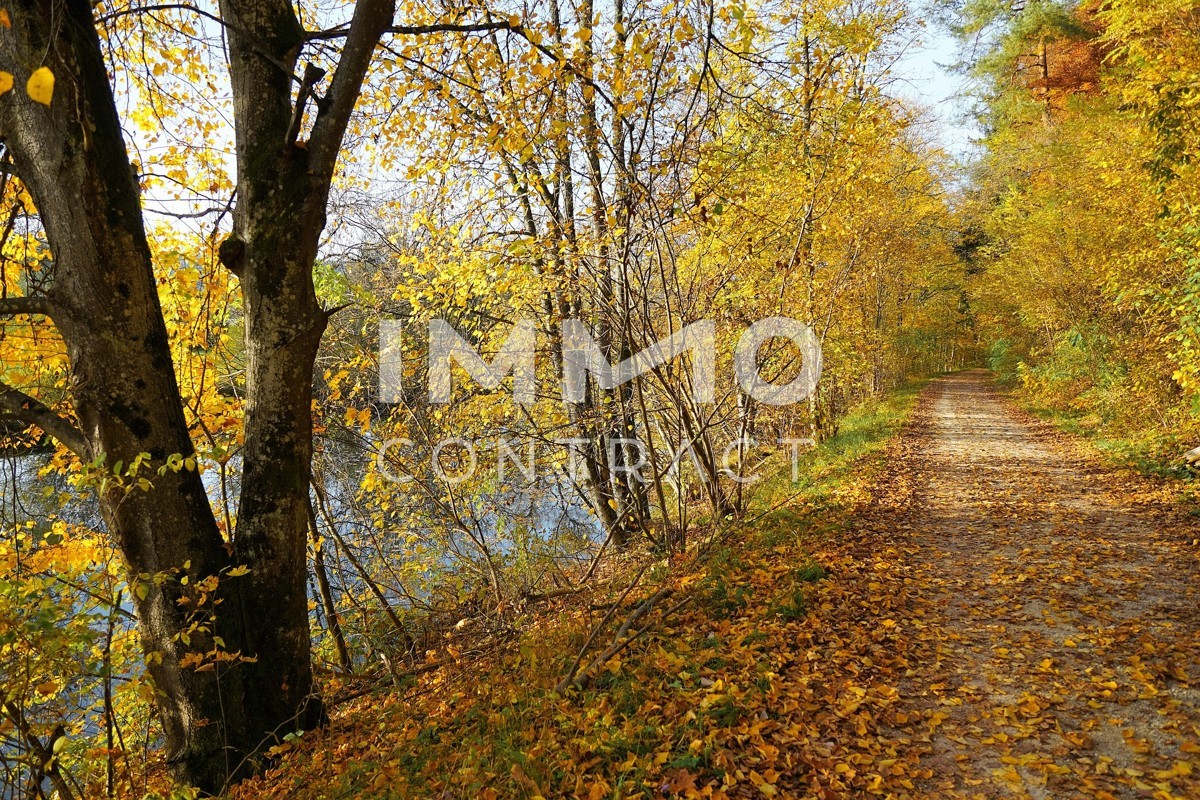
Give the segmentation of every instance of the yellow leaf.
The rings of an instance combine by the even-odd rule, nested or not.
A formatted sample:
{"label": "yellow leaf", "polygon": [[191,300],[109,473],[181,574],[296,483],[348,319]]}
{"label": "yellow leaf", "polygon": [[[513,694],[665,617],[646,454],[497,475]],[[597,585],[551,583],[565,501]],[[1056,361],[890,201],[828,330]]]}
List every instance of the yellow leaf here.
{"label": "yellow leaf", "polygon": [[0,27],[11,29],[11,21],[9,13],[6,9],[0,9]]}
{"label": "yellow leaf", "polygon": [[14,78],[11,73],[0,71],[0,94],[4,94],[11,90],[14,84]]}
{"label": "yellow leaf", "polygon": [[232,569],[227,573],[229,577],[239,577],[248,574],[250,571],[249,567],[242,565]]}
{"label": "yellow leaf", "polygon": [[1158,780],[1169,780],[1173,778],[1191,775],[1193,770],[1191,764],[1185,761],[1177,761],[1172,769],[1154,772],[1154,777]]}
{"label": "yellow leaf", "polygon": [[40,67],[31,74],[26,87],[29,97],[35,101],[47,106],[51,104],[55,81],[55,77],[50,69],[46,67]]}

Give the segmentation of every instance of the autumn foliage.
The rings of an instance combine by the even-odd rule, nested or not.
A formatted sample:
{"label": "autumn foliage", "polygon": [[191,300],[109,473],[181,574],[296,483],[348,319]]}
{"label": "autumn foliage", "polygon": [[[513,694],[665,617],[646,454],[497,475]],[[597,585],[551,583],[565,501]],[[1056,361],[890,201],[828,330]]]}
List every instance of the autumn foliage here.
{"label": "autumn foliage", "polygon": [[[1126,441],[1121,447],[1145,464],[1177,460],[1196,434],[1197,373],[1194,152],[1198,144],[1191,107],[1197,58],[1194,11],[1188,3],[1146,3],[1131,1],[1094,5],[1029,4],[1030,22],[994,23],[999,29],[991,56],[980,67],[990,87],[989,130],[967,217],[985,236],[970,258],[979,272],[974,291],[982,325],[991,332],[991,366],[1024,388],[1032,402],[1067,414],[1084,430]],[[1041,62],[1030,51],[1050,55]]]}
{"label": "autumn foliage", "polygon": [[[925,22],[900,0],[592,0],[483,3],[46,0],[0,8],[0,764],[7,797],[388,797],[903,796],[936,780],[922,748],[950,714],[903,704],[897,682],[939,652],[931,608],[911,583],[912,543],[893,534],[918,481],[913,435],[893,440],[911,408],[913,382],[985,362],[1027,402],[1124,446],[1147,466],[1183,472],[1174,453],[1200,431],[1200,284],[1196,165],[1200,42],[1190,1],[969,3],[955,22],[976,79],[983,136],[977,160],[962,165],[927,139],[925,114],[894,93],[896,63]],[[622,362],[700,320],[715,324],[716,397],[696,400],[692,352],[617,386],[590,376],[582,400],[562,394],[563,319],[579,320],[609,363]],[[824,357],[817,389],[793,406],[764,403],[732,378],[740,332],[776,315],[805,324]],[[510,378],[487,390],[455,367],[449,403],[430,398],[429,326],[443,323],[489,360],[526,320],[536,328],[536,397],[514,403]],[[799,348],[777,337],[751,355],[763,379],[783,384],[812,365]]]}

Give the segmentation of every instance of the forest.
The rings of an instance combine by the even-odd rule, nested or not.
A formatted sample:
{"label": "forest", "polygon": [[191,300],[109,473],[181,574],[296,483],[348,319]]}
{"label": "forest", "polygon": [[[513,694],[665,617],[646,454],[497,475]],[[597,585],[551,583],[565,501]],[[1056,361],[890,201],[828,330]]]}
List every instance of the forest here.
{"label": "forest", "polygon": [[[872,797],[1069,796],[1187,798],[1200,789],[1200,706],[1166,686],[1200,680],[1200,655],[1181,639],[1133,653],[1081,662],[1031,648],[1039,681],[1086,675],[1075,697],[1110,679],[1145,685],[1121,701],[1177,697],[1161,715],[1179,725],[1139,739],[1126,769],[1061,767],[1100,728],[1057,726],[1060,748],[1014,748],[1017,715],[963,752],[1008,747],[983,773],[1011,794],[949,782],[937,739],[967,694],[928,703],[950,679],[913,666],[954,660],[932,642],[964,641],[928,598],[974,586],[964,553],[925,548],[929,531],[991,530],[997,554],[1013,540],[1006,521],[1073,507],[1043,528],[1114,537],[1181,530],[1160,550],[1112,553],[1129,571],[1166,560],[1173,581],[1191,577],[1190,523],[1192,468],[1183,454],[1200,443],[1200,11],[1192,0],[465,0],[0,0],[0,800],[239,797]],[[937,110],[904,88],[919,42],[951,38],[968,149],[948,148]],[[1043,462],[1096,460],[1096,484],[1140,495],[1097,517]],[[1155,637],[1182,636],[1196,618],[1131,599]],[[1107,564],[1059,549],[1043,573],[1092,575]],[[1141,590],[1100,583],[1072,609]],[[1030,501],[994,518],[994,506],[1023,491]],[[1012,484],[986,483],[985,470],[1013,470]],[[1009,580],[1001,566],[979,595]]]}

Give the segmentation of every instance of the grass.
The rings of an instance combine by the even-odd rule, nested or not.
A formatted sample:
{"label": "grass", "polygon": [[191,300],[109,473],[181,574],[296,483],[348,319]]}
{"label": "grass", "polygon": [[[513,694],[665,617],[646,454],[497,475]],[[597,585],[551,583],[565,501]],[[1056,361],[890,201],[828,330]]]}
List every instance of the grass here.
{"label": "grass", "polygon": [[[809,451],[799,453],[794,470],[788,452],[778,453],[773,475],[758,486],[750,504],[748,536],[735,547],[717,548],[706,560],[706,579],[701,591],[705,607],[715,619],[728,619],[742,614],[749,600],[746,587],[728,579],[748,567],[742,555],[747,547],[768,549],[785,544],[811,544],[815,538],[834,534],[848,522],[848,514],[868,491],[884,449],[908,422],[925,381],[908,384],[880,398],[874,399],[855,407],[841,421],[837,434]],[[770,613],[792,621],[806,616],[807,608],[804,585],[827,577],[826,567],[811,561],[792,571],[790,584],[771,604]]]}
{"label": "grass", "polygon": [[[832,532],[843,522],[842,515],[857,502],[868,487],[873,476],[874,460],[912,416],[918,397],[925,381],[908,384],[880,398],[866,402],[851,410],[842,420],[837,434],[814,449],[799,454],[794,473],[790,462],[777,465],[777,472],[758,489],[752,502],[751,517],[758,516],[755,526],[763,545],[771,546],[801,531],[807,534]],[[827,512],[818,516],[814,511]]]}
{"label": "grass", "polygon": [[1087,440],[1112,465],[1129,468],[1148,476],[1189,481],[1197,476],[1195,471],[1183,463],[1182,455],[1200,442],[1194,442],[1177,433],[1165,433],[1160,430],[1136,430],[1124,429],[1119,433],[1111,426],[1098,423],[1095,415],[1082,412],[1064,410],[1025,403],[1024,407],[1029,413],[1048,422],[1060,430]]}

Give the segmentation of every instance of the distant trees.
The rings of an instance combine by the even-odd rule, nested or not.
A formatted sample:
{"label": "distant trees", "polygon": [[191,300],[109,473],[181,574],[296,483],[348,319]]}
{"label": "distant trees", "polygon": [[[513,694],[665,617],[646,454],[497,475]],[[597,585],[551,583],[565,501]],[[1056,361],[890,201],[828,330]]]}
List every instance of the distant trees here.
{"label": "distant trees", "polygon": [[[732,338],[757,318],[785,313],[809,322],[832,349],[822,393],[810,408],[763,412],[728,379],[714,404],[693,403],[686,359],[615,391],[593,384],[579,405],[543,396],[528,416],[466,389],[441,416],[441,433],[476,434],[480,418],[529,444],[569,438],[584,471],[577,492],[613,545],[683,548],[699,502],[713,520],[736,516],[746,498],[738,479],[751,461],[745,441],[760,435],[765,448],[780,434],[829,436],[845,407],[917,370],[950,366],[969,351],[968,315],[958,310],[948,207],[937,198],[939,159],[909,136],[909,114],[883,91],[889,47],[907,34],[908,19],[891,3],[806,2],[750,11],[737,5],[626,3],[604,10],[548,4],[524,21],[533,46],[495,36],[482,54],[465,55],[452,44],[397,51],[394,97],[414,97],[443,112],[414,126],[399,106],[387,115],[397,137],[432,156],[408,172],[430,209],[420,226],[429,241],[401,259],[408,267],[397,294],[415,321],[447,317],[485,349],[497,347],[518,316],[545,320],[543,370],[557,368],[557,318],[584,318],[613,363],[701,319],[716,319],[731,353]],[[897,339],[927,331],[946,353],[936,364],[919,364]],[[795,350],[763,348],[764,373],[786,381],[800,365]],[[373,429],[417,439],[412,418],[401,415]],[[445,292],[429,293],[420,279],[433,262]],[[467,495],[483,489],[469,482],[425,491]],[[407,363],[420,369],[419,345]]]}
{"label": "distant trees", "polygon": [[[1085,414],[1093,425],[1157,437],[1194,434],[1197,387],[1196,242],[1194,155],[1199,142],[1194,117],[1180,106],[1200,63],[1190,4],[1118,0],[1100,7],[1049,2],[1030,4],[1017,15],[991,17],[997,37],[978,67],[989,88],[987,153],[976,171],[976,198],[968,217],[987,231],[988,243],[978,251],[982,273],[973,293],[985,328],[996,341],[993,364],[1009,377],[1018,379],[1039,401]],[[1032,71],[1036,52],[1049,53]]]}

